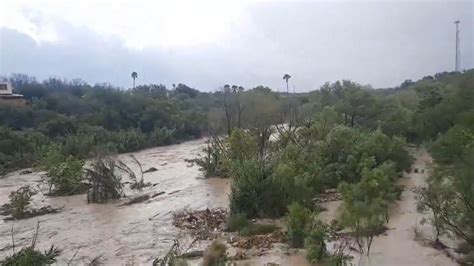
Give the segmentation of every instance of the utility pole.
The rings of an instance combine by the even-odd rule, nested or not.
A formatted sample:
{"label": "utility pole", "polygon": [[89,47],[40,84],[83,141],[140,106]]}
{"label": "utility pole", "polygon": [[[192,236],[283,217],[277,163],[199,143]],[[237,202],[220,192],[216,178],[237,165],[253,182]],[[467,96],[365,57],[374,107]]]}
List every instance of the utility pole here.
{"label": "utility pole", "polygon": [[455,50],[456,48],[455,55],[455,72],[460,72],[461,59],[460,52],[460,45],[459,26],[460,22],[461,21],[457,20],[454,22],[456,26],[456,45]]}

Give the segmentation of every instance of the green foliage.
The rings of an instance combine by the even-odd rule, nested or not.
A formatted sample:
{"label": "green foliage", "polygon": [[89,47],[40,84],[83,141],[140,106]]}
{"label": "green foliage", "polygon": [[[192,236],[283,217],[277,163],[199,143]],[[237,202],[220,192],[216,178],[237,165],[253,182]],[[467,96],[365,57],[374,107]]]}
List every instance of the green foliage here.
{"label": "green foliage", "polygon": [[311,224],[307,230],[306,236],[304,242],[304,246],[307,252],[307,258],[311,263],[316,264],[321,262],[329,258],[329,255],[327,249],[326,244],[328,233],[328,229],[326,225],[320,221],[314,218]]}
{"label": "green foliage", "polygon": [[385,222],[388,222],[388,206],[395,201],[397,197],[397,193],[396,188],[393,182],[396,175],[396,171],[393,163],[386,163],[376,168],[370,169],[364,169],[362,178],[359,183],[353,184],[342,183],[339,188],[343,197],[344,207],[341,219],[343,225],[349,228],[356,239],[361,252],[369,254],[373,238],[375,236],[382,232]]}
{"label": "green foliage", "polygon": [[37,160],[43,145],[47,145],[49,141],[47,137],[42,134],[37,132],[25,131],[22,132],[18,131],[14,131],[4,126],[0,126],[0,175],[9,170],[27,167],[31,165],[31,162]]}
{"label": "green foliage", "polygon": [[21,187],[16,191],[12,191],[9,196],[9,201],[8,205],[9,211],[12,217],[16,219],[21,219],[25,217],[25,212],[28,205],[30,204],[31,198],[34,194],[34,191],[28,186],[23,186],[25,187]]}
{"label": "green foliage", "polygon": [[204,155],[194,160],[206,177],[227,177],[228,173],[227,165],[228,163],[227,159],[226,142],[218,137],[213,137],[207,141],[206,146],[203,150]]}
{"label": "green foliage", "polygon": [[306,208],[295,202],[288,207],[288,212],[286,221],[288,230],[288,239],[290,246],[296,248],[300,248],[304,246],[305,237],[307,228],[311,221],[311,211]]}
{"label": "green foliage", "polygon": [[35,266],[50,265],[56,262],[56,258],[60,255],[61,251],[57,248],[53,246],[43,252],[34,249],[34,246],[30,246],[22,249],[18,252],[12,255],[7,257],[2,261],[0,263],[3,266]]}
{"label": "green foliage", "polygon": [[250,226],[252,222],[243,215],[238,213],[235,213],[230,215],[227,221],[226,229],[231,232],[239,232],[243,229]]}
{"label": "green foliage", "polygon": [[269,168],[261,164],[256,160],[246,160],[242,161],[237,161],[232,163],[232,175],[233,181],[231,186],[230,203],[230,209],[232,213],[239,213],[243,214],[247,217],[277,217],[283,215],[286,209],[286,207],[280,198],[280,194],[277,187],[273,183],[269,175]]}
{"label": "green foliage", "polygon": [[362,179],[364,175],[386,175],[384,186],[393,188],[392,191],[382,191],[390,194],[380,198],[386,207],[399,192],[393,183],[401,170],[409,170],[412,160],[406,148],[406,144],[401,138],[387,136],[380,129],[370,132],[337,124],[335,119],[331,119],[333,112],[326,107],[324,115],[320,116],[314,123],[295,132],[289,131],[280,131],[281,138],[273,143],[266,139],[260,139],[263,132],[246,131],[234,129],[229,141],[229,146],[226,150],[229,166],[229,174],[233,179],[231,199],[231,211],[244,214],[250,217],[277,216],[284,214],[287,206],[293,202],[297,202],[310,209],[314,208],[313,197],[326,188],[336,188],[340,182],[356,183]]}
{"label": "green foliage", "polygon": [[436,238],[445,233],[450,234],[462,239],[468,243],[474,245],[474,184],[472,177],[474,173],[474,167],[471,162],[474,157],[474,151],[471,149],[469,153],[463,157],[463,159],[454,163],[454,165],[445,165],[441,164],[436,167],[429,179],[429,187],[421,192],[420,200],[424,207],[431,211],[431,221],[436,230]]}
{"label": "green foliage", "polygon": [[57,195],[71,195],[83,193],[87,188],[84,183],[83,172],[84,161],[76,158],[70,155],[66,157],[63,155],[57,145],[52,145],[47,148],[39,165],[39,168],[47,172],[50,194]]}
{"label": "green foliage", "polygon": [[[97,85],[93,87],[80,80],[69,81],[53,78],[40,82],[26,75],[14,74],[10,78],[17,92],[22,93],[31,104],[20,108],[0,105],[0,173],[18,168],[31,166],[38,160],[41,148],[55,142],[61,146],[61,150],[65,156],[72,155],[82,158],[90,157],[98,147],[104,150],[116,152],[128,152],[152,146],[173,144],[181,141],[200,137],[207,127],[206,113],[208,108],[217,107],[216,96],[209,93],[201,93],[180,83],[175,90],[167,90],[164,86],[151,84],[128,90],[119,89],[106,84]],[[34,134],[33,139],[29,137]]]}
{"label": "green foliage", "polygon": [[122,163],[109,157],[103,158],[99,157],[92,163],[91,168],[85,169],[87,180],[89,184],[89,190],[87,196],[88,203],[103,203],[111,199],[117,199],[124,196],[123,189],[123,185],[121,182],[121,172],[123,173]]}
{"label": "green foliage", "polygon": [[257,157],[258,146],[256,137],[249,132],[238,129],[234,129],[229,139],[229,147],[228,156],[231,161],[237,161],[241,162],[245,160],[251,160]]}

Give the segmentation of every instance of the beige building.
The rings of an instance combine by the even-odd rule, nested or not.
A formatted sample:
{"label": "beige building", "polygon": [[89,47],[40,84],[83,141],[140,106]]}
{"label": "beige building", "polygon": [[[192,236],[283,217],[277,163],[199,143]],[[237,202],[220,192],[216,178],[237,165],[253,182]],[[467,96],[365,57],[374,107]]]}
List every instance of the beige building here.
{"label": "beige building", "polygon": [[0,82],[0,104],[12,104],[18,106],[22,106],[26,105],[26,102],[21,94],[14,94],[12,85],[8,82]]}

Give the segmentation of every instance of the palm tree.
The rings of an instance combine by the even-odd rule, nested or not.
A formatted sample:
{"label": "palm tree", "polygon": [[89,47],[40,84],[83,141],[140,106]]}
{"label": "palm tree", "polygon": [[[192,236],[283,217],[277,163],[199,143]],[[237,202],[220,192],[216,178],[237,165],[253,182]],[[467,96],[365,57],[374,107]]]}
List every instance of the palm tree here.
{"label": "palm tree", "polygon": [[284,74],[283,78],[286,82],[287,92],[289,94],[288,80],[292,77],[288,74]]}
{"label": "palm tree", "polygon": [[291,128],[292,122],[291,108],[290,103],[290,98],[289,89],[288,80],[292,77],[288,74],[284,74],[283,78],[286,82],[287,94],[288,109],[290,122],[289,120],[290,129]]}
{"label": "palm tree", "polygon": [[139,77],[138,76],[137,71],[136,73],[135,71],[131,73],[131,76],[133,80],[133,88],[135,88],[135,79]]}

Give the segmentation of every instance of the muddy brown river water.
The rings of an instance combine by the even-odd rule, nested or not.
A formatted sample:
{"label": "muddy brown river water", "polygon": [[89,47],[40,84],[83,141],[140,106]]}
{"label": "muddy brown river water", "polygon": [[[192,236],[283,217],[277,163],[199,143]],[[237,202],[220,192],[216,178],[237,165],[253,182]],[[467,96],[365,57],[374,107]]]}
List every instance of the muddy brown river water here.
{"label": "muddy brown river water", "polygon": [[[65,265],[77,250],[73,264],[85,264],[97,256],[101,256],[103,262],[109,265],[151,264],[154,259],[169,249],[179,232],[171,223],[171,212],[185,208],[198,209],[209,207],[227,207],[229,189],[228,180],[216,178],[200,179],[201,175],[197,166],[187,163],[184,159],[194,159],[201,151],[204,140],[197,140],[175,145],[149,149],[133,153],[145,169],[156,167],[158,171],[145,174],[145,181],[158,184],[148,189],[157,192],[163,191],[167,193],[157,197],[148,202],[118,207],[121,202],[113,202],[105,204],[86,204],[86,195],[63,197],[45,197],[39,194],[34,196],[35,205],[50,205],[54,207],[63,207],[63,212],[46,215],[24,220],[5,222],[0,218],[0,259],[12,253],[11,229],[13,224],[15,244],[18,247],[30,243],[38,221],[41,221],[37,246],[44,250],[52,244],[60,247],[63,251],[58,263]],[[6,202],[10,192],[21,186],[28,185],[37,186],[41,180],[41,175],[37,173],[22,175],[15,172],[0,180],[0,203]],[[123,154],[118,157],[131,166],[133,165],[128,154]],[[133,193],[125,191],[129,195]]]}
{"label": "muddy brown river water", "polygon": [[[198,209],[228,206],[229,180],[216,178],[203,179],[197,166],[185,161],[197,157],[203,146],[205,140],[195,140],[176,145],[149,149],[133,153],[145,169],[156,167],[158,171],[145,174],[145,182],[150,182],[157,185],[144,189],[148,193],[164,191],[166,193],[146,202],[125,206],[117,206],[125,200],[101,204],[87,204],[85,195],[62,197],[45,197],[40,193],[34,196],[34,205],[38,207],[49,205],[62,208],[61,212],[18,221],[4,221],[0,215],[0,260],[13,252],[11,235],[12,225],[16,249],[31,243],[38,220],[40,225],[37,247],[46,250],[52,243],[63,250],[57,265],[66,265],[73,256],[72,265],[84,265],[99,255],[105,265],[150,265],[153,260],[166,252],[178,236],[185,238],[183,233],[171,225],[171,213],[185,208]],[[455,263],[441,252],[428,247],[424,247],[413,239],[412,227],[422,219],[423,215],[416,211],[416,201],[410,188],[425,184],[426,170],[425,173],[408,174],[400,180],[406,187],[401,200],[392,208],[388,234],[375,238],[370,258],[354,255],[353,265],[455,265]],[[263,265],[269,262],[274,262],[283,265],[309,265],[302,252],[289,256],[284,245],[279,245],[263,256],[254,258],[238,263],[244,265]],[[21,186],[28,185],[35,187],[42,186],[42,173],[34,173],[22,175],[17,171],[9,174],[0,181],[0,204],[7,202],[9,193]],[[336,201],[323,204],[328,210],[320,214],[321,219],[328,222],[336,217],[340,203]],[[417,161],[415,167],[426,169],[431,159],[426,152],[416,152]],[[128,153],[118,157],[129,165],[135,167]],[[425,226],[420,228],[425,234],[430,234],[431,227]],[[137,193],[126,189],[127,196]]]}

